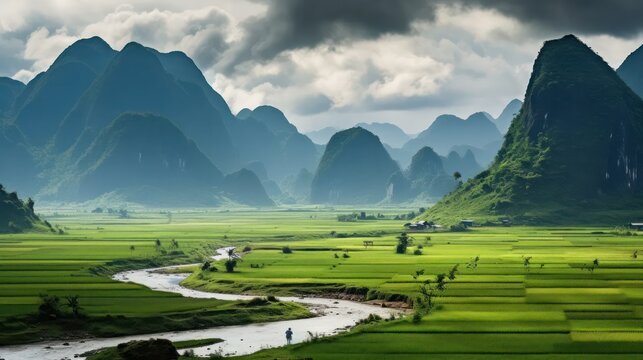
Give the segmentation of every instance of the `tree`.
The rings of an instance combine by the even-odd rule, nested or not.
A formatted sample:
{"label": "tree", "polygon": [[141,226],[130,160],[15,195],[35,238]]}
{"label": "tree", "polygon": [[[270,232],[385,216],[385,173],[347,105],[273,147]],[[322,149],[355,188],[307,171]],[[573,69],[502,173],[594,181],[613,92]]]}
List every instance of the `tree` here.
{"label": "tree", "polygon": [[410,239],[407,233],[402,233],[396,238],[398,239],[398,243],[396,246],[396,253],[399,254],[405,254],[410,242]]}
{"label": "tree", "polygon": [[422,275],[424,275],[425,271],[424,269],[420,269],[422,270],[417,270],[416,269],[415,274],[412,275],[413,279],[417,280],[418,277]]}
{"label": "tree", "polygon": [[60,314],[60,297],[53,295],[40,295],[41,302],[38,308],[40,318],[45,320],[49,319],[53,319],[57,318]]}
{"label": "tree", "polygon": [[435,281],[436,285],[435,286],[436,290],[440,291],[444,291],[446,288],[446,278],[447,278],[446,274],[442,273],[436,275],[436,279]]}
{"label": "tree", "polygon": [[462,178],[462,174],[458,171],[455,171],[453,174],[453,178],[457,181],[458,181]]}
{"label": "tree", "polygon": [[155,242],[155,248],[157,252],[160,252],[162,244],[161,243],[160,239],[156,239]]}
{"label": "tree", "polygon": [[206,260],[202,265],[201,268],[202,271],[206,271],[210,269],[211,265],[211,263],[210,262]]}
{"label": "tree", "polygon": [[175,248],[179,248],[179,244],[177,240],[176,239],[172,239],[171,242],[171,247],[177,249]]}
{"label": "tree", "polygon": [[523,256],[523,265],[528,272],[530,269],[531,261],[532,257],[530,256],[526,256],[528,257]]}
{"label": "tree", "polygon": [[458,271],[459,264],[455,264],[449,272],[448,277],[448,279],[452,281],[455,280],[456,276],[456,274]]}
{"label": "tree", "polygon": [[467,268],[472,269],[476,269],[478,265],[480,258],[481,257],[477,256],[471,260],[467,263]]}
{"label": "tree", "polygon": [[130,245],[129,249],[131,253],[131,256],[135,250],[135,246],[134,245]]}
{"label": "tree", "polygon": [[74,295],[72,296],[68,296],[65,298],[67,303],[66,306],[70,308],[74,317],[77,318],[80,316],[80,312],[81,308],[78,295]]}
{"label": "tree", "polygon": [[224,263],[226,270],[226,272],[230,273],[234,272],[234,270],[237,265],[237,259],[229,259]]}
{"label": "tree", "polygon": [[632,254],[631,256],[633,259],[637,259],[638,257],[638,250],[635,250]]}

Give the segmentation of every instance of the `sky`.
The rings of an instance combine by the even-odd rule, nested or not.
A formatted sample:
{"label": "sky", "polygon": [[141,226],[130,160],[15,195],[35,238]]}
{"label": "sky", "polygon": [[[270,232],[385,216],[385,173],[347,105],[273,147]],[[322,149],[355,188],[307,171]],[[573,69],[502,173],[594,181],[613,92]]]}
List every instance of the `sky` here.
{"label": "sky", "polygon": [[643,44],[643,0],[550,0],[528,1],[500,0],[264,0],[146,0],[134,1],[112,0],[2,0],[0,7],[0,74],[26,82],[48,68],[62,50],[80,38],[101,36],[117,51],[132,40],[165,52],[179,49],[193,58],[215,90],[221,93],[234,111],[266,104],[278,107],[303,132],[330,126],[345,128],[360,122],[390,122],[413,134],[422,131],[440,114],[449,113],[464,117],[474,112],[486,111],[495,117],[512,98],[523,98],[534,60],[543,41],[573,33],[595,50],[613,67],[617,68],[627,55]]}

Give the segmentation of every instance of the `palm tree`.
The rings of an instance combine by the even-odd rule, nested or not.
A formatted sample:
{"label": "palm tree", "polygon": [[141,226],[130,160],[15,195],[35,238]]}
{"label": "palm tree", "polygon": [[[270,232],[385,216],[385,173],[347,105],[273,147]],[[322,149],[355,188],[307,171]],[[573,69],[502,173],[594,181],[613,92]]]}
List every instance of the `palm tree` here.
{"label": "palm tree", "polygon": [[73,295],[75,296],[68,296],[65,298],[67,302],[66,306],[70,308],[74,317],[79,317],[81,308],[79,301],[79,296],[77,295]]}
{"label": "palm tree", "polygon": [[130,245],[129,249],[131,253],[131,256],[135,250],[135,246],[134,245]]}
{"label": "palm tree", "polygon": [[177,240],[176,239],[172,239],[171,242],[171,246],[174,248],[179,248],[179,244]]}
{"label": "palm tree", "polygon": [[155,242],[155,247],[157,252],[159,252],[161,248],[161,243],[160,239],[156,239]]}

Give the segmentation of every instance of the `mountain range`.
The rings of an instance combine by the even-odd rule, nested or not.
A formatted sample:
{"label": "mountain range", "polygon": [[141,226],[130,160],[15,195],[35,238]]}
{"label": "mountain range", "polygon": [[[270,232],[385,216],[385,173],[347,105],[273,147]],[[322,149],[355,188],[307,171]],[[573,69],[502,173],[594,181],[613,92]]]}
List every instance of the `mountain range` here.
{"label": "mountain range", "polygon": [[[303,169],[314,172],[320,157],[319,149],[289,122],[281,111],[271,106],[261,106],[253,110],[243,109],[238,116],[233,115],[225,101],[210,85],[193,61],[182,52],[162,53],[135,43],[129,43],[120,51],[113,50],[102,38],[95,37],[77,41],[62,52],[45,72],[39,74],[26,85],[7,78],[0,79],[0,167],[6,186],[49,200],[62,201],[78,201],[115,192],[134,202],[166,204],[184,203],[213,204],[219,196],[245,200],[234,187],[224,191],[225,173],[236,173],[250,163],[260,161],[271,178],[278,180],[297,174]],[[206,196],[186,195],[184,199],[173,189],[159,183],[160,178],[202,192]],[[132,167],[137,161],[134,148],[145,158],[166,159],[170,165],[166,170],[157,166],[164,162],[143,162],[136,170]],[[152,166],[159,179],[144,180],[145,166]],[[257,194],[258,198],[240,203],[268,204],[261,191],[246,194]],[[125,171],[121,177],[105,177],[100,174],[111,174],[109,169]],[[186,160],[187,168],[176,169],[178,159]],[[145,133],[163,136],[163,140],[145,138]],[[150,193],[147,197],[136,189],[148,189]],[[197,181],[207,186],[192,186]]]}
{"label": "mountain range", "polygon": [[643,188],[638,172],[643,166],[643,100],[635,94],[604,60],[572,34],[562,38],[546,42],[535,61],[522,108],[510,127],[498,156],[492,166],[444,198],[424,214],[423,218],[452,224],[463,218],[471,218],[483,222],[496,222],[505,217],[519,223],[625,223],[642,202]]}

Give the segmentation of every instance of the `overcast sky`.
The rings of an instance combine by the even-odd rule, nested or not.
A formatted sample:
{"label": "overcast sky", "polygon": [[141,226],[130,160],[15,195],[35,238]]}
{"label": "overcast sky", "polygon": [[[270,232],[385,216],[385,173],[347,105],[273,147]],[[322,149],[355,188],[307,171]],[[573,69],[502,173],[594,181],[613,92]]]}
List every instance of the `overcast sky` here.
{"label": "overcast sky", "polygon": [[411,134],[421,131],[439,114],[450,113],[465,117],[474,111],[488,111],[495,117],[512,98],[522,99],[534,59],[543,41],[570,33],[576,34],[614,67],[643,43],[643,0],[550,0],[528,1],[500,0],[323,0],[285,0],[263,1],[239,0],[148,0],[134,1],[112,0],[3,0],[0,4],[0,76],[8,76],[26,82],[48,67],[59,53],[77,39],[98,35],[118,50],[132,40],[162,51],[182,50],[194,59],[215,89],[222,94],[235,112],[245,107],[269,104],[280,108],[301,131],[308,131],[328,126],[347,127],[359,122],[392,122]]}

